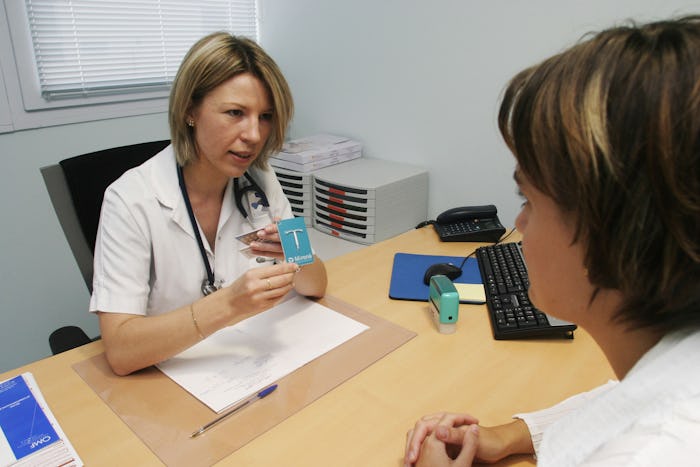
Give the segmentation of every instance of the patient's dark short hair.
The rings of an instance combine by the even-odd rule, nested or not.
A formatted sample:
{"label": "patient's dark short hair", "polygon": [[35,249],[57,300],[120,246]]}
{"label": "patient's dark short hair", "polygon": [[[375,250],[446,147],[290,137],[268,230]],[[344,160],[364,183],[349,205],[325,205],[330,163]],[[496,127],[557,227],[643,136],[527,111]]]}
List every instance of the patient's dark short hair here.
{"label": "patient's dark short hair", "polygon": [[520,172],[539,190],[554,200],[568,219],[576,226],[576,241],[583,243],[589,278],[596,288],[619,289],[625,298],[617,317],[634,325],[652,326],[668,330],[700,324],[700,16],[688,16],[644,25],[629,24],[603,31],[515,76],[506,89],[499,114],[499,126],[504,139],[516,157]]}

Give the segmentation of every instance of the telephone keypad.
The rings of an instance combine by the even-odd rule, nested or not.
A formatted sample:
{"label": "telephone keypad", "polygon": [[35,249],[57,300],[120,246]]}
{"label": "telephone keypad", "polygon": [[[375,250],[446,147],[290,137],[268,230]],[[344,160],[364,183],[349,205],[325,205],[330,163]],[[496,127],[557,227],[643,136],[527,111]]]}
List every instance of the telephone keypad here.
{"label": "telephone keypad", "polygon": [[442,241],[497,241],[505,231],[499,222],[490,219],[480,219],[476,218],[448,224],[434,224],[435,229]]}

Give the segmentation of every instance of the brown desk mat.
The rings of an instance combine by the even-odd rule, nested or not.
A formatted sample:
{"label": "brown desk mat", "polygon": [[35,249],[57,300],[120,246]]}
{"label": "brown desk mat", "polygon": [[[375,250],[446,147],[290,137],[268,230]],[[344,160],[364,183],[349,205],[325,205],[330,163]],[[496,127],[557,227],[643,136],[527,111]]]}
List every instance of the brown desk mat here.
{"label": "brown desk mat", "polygon": [[414,337],[414,333],[334,297],[326,296],[318,302],[370,327],[367,330],[281,379],[277,390],[268,397],[234,415],[196,438],[190,438],[191,433],[217,416],[214,412],[154,367],[123,377],[115,376],[108,365],[104,353],[75,364],[73,368],[99,396],[166,465],[211,465],[222,459],[405,343]]}

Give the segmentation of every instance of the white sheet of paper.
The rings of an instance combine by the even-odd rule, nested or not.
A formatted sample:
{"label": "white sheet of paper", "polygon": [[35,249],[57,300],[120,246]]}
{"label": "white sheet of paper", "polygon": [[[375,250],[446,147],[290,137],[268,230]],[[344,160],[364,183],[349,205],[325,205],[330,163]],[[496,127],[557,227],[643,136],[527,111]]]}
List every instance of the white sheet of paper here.
{"label": "white sheet of paper", "polygon": [[365,325],[322,305],[300,296],[295,296],[271,309],[217,332],[195,346],[156,366],[165,374],[216,412],[220,412],[240,400],[272,384],[302,366],[369,328]]}

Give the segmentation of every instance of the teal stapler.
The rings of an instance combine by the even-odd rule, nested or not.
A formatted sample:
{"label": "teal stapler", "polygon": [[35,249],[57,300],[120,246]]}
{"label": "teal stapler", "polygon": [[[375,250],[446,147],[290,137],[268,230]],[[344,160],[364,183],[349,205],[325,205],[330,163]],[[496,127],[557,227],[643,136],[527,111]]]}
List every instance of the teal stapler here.
{"label": "teal stapler", "polygon": [[429,300],[432,314],[439,332],[447,334],[455,332],[459,309],[459,295],[452,281],[444,275],[436,275],[431,277],[429,287],[430,291],[429,296]]}

